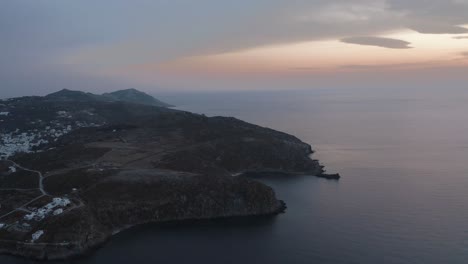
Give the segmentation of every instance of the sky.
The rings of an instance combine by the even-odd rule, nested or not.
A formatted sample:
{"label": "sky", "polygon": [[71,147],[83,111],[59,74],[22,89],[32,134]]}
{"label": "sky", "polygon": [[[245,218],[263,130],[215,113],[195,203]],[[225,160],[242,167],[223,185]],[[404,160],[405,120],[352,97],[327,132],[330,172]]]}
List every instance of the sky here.
{"label": "sky", "polygon": [[0,97],[28,95],[41,95],[64,88],[94,92],[102,92],[133,87],[144,91],[159,92],[310,89],[342,86],[353,87],[419,86],[426,87],[464,86],[468,81],[468,0],[244,0],[230,1],[208,0],[15,0],[0,0]]}

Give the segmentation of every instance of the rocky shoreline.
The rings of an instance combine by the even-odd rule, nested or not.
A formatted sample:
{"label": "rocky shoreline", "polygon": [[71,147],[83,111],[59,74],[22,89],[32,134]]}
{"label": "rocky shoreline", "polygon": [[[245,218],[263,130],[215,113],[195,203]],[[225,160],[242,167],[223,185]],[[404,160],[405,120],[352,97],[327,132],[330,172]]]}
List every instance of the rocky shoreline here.
{"label": "rocky shoreline", "polygon": [[256,217],[273,217],[279,214],[284,213],[287,207],[283,200],[279,200],[280,204],[277,209],[269,213],[255,214],[239,215],[212,217],[190,219],[177,219],[162,221],[151,221],[138,223],[126,226],[112,232],[105,237],[90,241],[88,241],[83,246],[77,247],[66,245],[31,244],[33,243],[22,244],[16,241],[4,242],[6,241],[0,241],[0,255],[6,255],[33,260],[42,261],[67,260],[84,258],[92,254],[107,243],[112,237],[135,227],[150,224],[166,224],[175,223],[185,225],[190,225],[202,221],[223,220]]}

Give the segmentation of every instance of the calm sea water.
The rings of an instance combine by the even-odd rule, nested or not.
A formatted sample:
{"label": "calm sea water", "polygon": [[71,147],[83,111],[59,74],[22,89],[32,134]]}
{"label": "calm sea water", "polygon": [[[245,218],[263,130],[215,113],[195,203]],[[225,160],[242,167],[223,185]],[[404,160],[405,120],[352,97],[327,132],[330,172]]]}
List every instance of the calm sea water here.
{"label": "calm sea water", "polygon": [[[309,177],[265,179],[265,183],[275,188],[278,196],[288,204],[287,213],[274,218],[206,222],[185,226],[172,225],[139,227],[120,234],[91,256],[84,259],[68,262],[77,264],[126,263],[305,263],[355,264],[359,263],[468,264],[468,92],[455,89],[440,91],[417,89],[388,89],[384,90],[360,89],[326,89],[303,92],[257,92],[168,95],[161,98],[185,110],[212,115],[234,116],[244,120],[290,133],[313,145],[317,153],[315,157],[321,160],[330,172],[340,172],[344,178],[338,182]],[[17,258],[0,257],[0,263],[31,263]]]}

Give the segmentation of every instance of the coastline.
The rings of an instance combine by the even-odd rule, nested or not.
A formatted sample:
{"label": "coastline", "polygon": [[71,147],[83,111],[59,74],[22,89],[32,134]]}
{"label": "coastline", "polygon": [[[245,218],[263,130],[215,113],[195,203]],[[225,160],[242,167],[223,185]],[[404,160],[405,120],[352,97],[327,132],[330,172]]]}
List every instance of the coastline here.
{"label": "coastline", "polygon": [[[183,225],[190,225],[212,221],[225,221],[241,219],[262,218],[260,217],[270,218],[285,213],[287,207],[285,202],[281,200],[278,200],[279,203],[276,209],[268,213],[261,214],[251,213],[253,214],[221,216],[198,218],[176,219],[160,221],[145,221],[131,225],[126,226],[109,233],[109,235],[102,239],[93,241],[84,247],[81,247],[79,251],[70,251],[68,245],[51,245],[47,243],[23,243],[15,241],[9,241],[9,242],[0,240],[0,255],[6,255],[18,258],[35,261],[59,261],[81,259],[88,257],[104,246],[115,236],[121,233],[126,232],[134,228],[142,227],[148,225],[164,225],[168,224]],[[10,243],[17,249],[6,249],[3,243]],[[18,244],[22,244],[28,246],[29,250],[25,249],[19,250]],[[37,251],[40,251],[45,254],[36,254]]]}

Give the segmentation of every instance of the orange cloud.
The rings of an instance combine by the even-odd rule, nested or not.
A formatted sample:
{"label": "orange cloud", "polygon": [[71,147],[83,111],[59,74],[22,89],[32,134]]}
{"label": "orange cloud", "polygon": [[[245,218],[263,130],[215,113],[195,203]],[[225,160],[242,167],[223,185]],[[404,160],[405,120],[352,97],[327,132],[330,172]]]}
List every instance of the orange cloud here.
{"label": "orange cloud", "polygon": [[380,45],[367,46],[350,43],[344,43],[338,39],[302,42],[278,45],[263,46],[223,53],[185,57],[162,62],[136,63],[123,65],[117,64],[95,70],[93,74],[123,78],[146,83],[160,83],[162,79],[169,81],[194,78],[225,80],[230,78],[247,79],[280,77],[327,76],[336,73],[349,73],[356,72],[360,74],[364,72],[380,73],[391,72],[420,72],[425,69],[468,67],[465,41],[454,39],[455,35],[423,34],[408,30],[400,30],[378,36],[378,38],[400,40],[404,43],[410,43],[412,49],[396,49]]}
{"label": "orange cloud", "polygon": [[[288,75],[302,72],[327,73],[327,72],[356,70],[359,65],[364,65],[359,70],[375,68],[373,70],[395,69],[406,69],[434,67],[450,67],[459,65],[466,66],[464,62],[459,62],[459,55],[466,50],[466,45],[450,35],[421,34],[413,31],[406,30],[388,34],[382,37],[400,40],[404,43],[411,43],[414,49],[391,49],[379,46],[366,46],[340,42],[339,40],[328,40],[296,43],[272,46],[266,46],[226,53],[183,58],[161,64],[143,64],[136,66],[132,66],[131,70],[152,73],[157,72],[166,74],[181,75],[260,75],[279,74]],[[356,67],[345,67],[352,64]]]}

